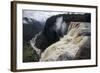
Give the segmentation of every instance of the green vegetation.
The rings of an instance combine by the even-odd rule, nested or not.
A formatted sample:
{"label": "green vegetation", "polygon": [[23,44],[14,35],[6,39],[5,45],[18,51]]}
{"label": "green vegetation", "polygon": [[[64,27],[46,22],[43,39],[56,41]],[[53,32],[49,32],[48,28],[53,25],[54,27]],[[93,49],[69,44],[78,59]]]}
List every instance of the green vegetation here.
{"label": "green vegetation", "polygon": [[36,53],[31,46],[29,41],[24,41],[23,44],[23,62],[38,62],[39,61],[39,57]]}

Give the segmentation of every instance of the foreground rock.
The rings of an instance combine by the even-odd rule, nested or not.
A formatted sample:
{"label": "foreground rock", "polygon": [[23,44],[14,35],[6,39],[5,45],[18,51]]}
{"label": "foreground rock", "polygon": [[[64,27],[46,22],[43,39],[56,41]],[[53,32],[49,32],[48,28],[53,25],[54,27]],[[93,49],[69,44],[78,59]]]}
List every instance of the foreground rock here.
{"label": "foreground rock", "polygon": [[53,44],[47,48],[46,49],[41,55],[40,61],[55,61],[70,60],[79,59],[81,54],[84,49],[90,49],[90,23],[76,22],[71,22],[69,27],[68,34],[66,35],[61,39],[59,39],[61,40]]}

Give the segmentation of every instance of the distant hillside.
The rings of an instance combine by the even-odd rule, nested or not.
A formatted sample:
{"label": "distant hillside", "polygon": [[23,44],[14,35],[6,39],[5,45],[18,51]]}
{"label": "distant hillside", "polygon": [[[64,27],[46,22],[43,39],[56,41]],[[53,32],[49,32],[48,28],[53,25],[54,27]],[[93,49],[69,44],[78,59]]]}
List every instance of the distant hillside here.
{"label": "distant hillside", "polygon": [[43,23],[39,23],[41,22],[35,20],[35,19],[24,17],[23,20],[23,39],[27,41],[31,39],[33,36],[34,38],[34,35],[43,29]]}

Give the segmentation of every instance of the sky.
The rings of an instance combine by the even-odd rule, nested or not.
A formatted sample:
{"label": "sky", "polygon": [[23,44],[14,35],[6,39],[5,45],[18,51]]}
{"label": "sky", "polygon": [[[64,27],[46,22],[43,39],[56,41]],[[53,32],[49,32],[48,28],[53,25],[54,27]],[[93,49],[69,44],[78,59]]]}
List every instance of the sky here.
{"label": "sky", "polygon": [[[70,13],[71,14],[72,13],[77,14],[73,12],[65,12],[61,11],[63,12],[59,11],[61,12],[48,11],[42,11],[30,10],[23,10],[23,17],[33,18],[33,19],[44,22],[48,19],[46,18],[48,18],[54,15],[61,14],[66,14]],[[85,14],[83,13],[77,13],[80,14]]]}

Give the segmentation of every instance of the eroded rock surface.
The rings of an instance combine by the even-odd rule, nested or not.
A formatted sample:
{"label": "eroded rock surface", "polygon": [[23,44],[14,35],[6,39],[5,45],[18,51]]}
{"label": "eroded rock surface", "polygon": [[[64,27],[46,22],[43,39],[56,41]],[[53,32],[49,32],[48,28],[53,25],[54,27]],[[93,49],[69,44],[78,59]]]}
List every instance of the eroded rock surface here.
{"label": "eroded rock surface", "polygon": [[84,49],[87,50],[85,49],[90,49],[90,33],[91,35],[90,30],[90,23],[80,22],[71,22],[69,27],[68,34],[64,36],[64,37],[60,39],[61,40],[53,44],[47,48],[46,49],[41,55],[40,61],[55,61],[70,60],[79,59],[81,54]]}

